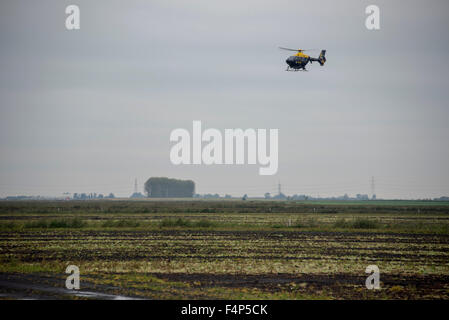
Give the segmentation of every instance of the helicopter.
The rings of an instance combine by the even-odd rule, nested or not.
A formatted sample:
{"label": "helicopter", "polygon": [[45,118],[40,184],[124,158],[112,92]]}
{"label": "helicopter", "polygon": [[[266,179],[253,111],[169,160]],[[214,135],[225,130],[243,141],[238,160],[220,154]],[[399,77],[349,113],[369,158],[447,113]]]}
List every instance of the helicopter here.
{"label": "helicopter", "polygon": [[327,50],[322,50],[318,58],[314,58],[302,52],[306,51],[310,51],[315,49],[294,49],[279,47],[280,49],[284,50],[297,52],[296,54],[287,58],[286,62],[288,66],[287,67],[286,71],[307,71],[305,68],[308,63],[318,62],[322,67],[326,61],[325,54]]}

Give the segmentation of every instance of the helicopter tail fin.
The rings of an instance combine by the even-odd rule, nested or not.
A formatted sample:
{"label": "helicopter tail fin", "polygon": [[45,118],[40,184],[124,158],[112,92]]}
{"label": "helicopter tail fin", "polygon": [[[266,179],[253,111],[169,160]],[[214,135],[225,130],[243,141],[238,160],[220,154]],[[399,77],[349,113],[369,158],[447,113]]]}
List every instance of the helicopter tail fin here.
{"label": "helicopter tail fin", "polygon": [[319,56],[318,60],[321,66],[323,66],[326,61],[325,55],[326,51],[327,50],[322,50]]}

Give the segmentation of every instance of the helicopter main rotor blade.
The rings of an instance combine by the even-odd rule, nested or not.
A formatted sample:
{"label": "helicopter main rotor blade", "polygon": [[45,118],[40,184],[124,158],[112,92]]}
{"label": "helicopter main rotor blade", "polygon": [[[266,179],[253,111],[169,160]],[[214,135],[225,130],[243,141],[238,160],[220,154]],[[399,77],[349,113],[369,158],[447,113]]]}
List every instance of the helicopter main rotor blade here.
{"label": "helicopter main rotor blade", "polygon": [[293,52],[302,51],[300,50],[287,48],[281,47],[278,48],[280,49],[290,51],[295,51]]}
{"label": "helicopter main rotor blade", "polygon": [[279,47],[279,49],[290,51],[299,52],[308,51],[319,50],[317,49],[294,49],[282,47]]}

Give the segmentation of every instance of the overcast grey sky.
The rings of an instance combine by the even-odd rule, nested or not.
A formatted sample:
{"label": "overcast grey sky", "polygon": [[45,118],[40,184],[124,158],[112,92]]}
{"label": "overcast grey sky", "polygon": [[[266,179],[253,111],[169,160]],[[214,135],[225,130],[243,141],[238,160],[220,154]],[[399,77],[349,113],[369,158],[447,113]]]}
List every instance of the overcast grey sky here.
{"label": "overcast grey sky", "polygon": [[[7,1],[0,1],[0,196],[20,194],[60,195],[64,192],[98,192],[127,196],[132,193],[134,177],[142,184],[150,175],[194,179],[198,193],[263,195],[264,191],[275,193],[278,181],[282,183],[284,193],[317,196],[370,193],[370,177],[375,176],[377,197],[394,198],[434,197],[449,194],[449,108],[448,104],[449,2],[444,0],[416,1],[353,0],[349,1],[169,1],[165,0],[127,1]],[[279,128],[279,170],[275,176],[258,176],[258,165],[230,166],[173,166],[169,160],[170,132],[177,128],[191,129],[193,120],[201,120],[204,128]],[[307,73],[285,72],[287,52],[278,50],[278,46],[327,49],[326,66],[309,65]],[[65,30],[65,6],[76,3],[81,9],[81,31]],[[370,4],[379,5],[381,12],[381,31],[368,31],[365,27],[365,7]]]}

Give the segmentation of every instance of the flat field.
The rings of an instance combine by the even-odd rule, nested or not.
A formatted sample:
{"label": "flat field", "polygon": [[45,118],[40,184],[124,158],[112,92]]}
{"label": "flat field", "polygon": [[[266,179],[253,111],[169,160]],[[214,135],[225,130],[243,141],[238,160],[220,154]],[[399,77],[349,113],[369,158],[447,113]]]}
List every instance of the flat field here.
{"label": "flat field", "polygon": [[[95,298],[106,299],[129,298],[164,299],[449,299],[449,203],[409,201],[313,202],[278,201],[130,200],[93,201],[0,201],[0,298]],[[77,291],[65,290],[66,268],[70,265],[77,265],[80,271],[81,288]],[[380,290],[368,290],[365,286],[365,268],[370,265],[378,265],[380,272]]]}

